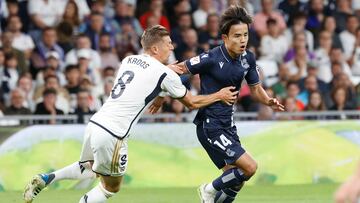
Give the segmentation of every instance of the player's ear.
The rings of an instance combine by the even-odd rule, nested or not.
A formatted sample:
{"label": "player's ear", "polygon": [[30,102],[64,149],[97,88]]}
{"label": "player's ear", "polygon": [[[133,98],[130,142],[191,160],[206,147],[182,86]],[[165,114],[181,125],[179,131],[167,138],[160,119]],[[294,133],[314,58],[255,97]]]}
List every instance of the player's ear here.
{"label": "player's ear", "polygon": [[152,45],[151,48],[150,48],[152,53],[157,54],[158,54],[159,49],[157,45]]}
{"label": "player's ear", "polygon": [[227,40],[228,38],[229,37],[225,34],[222,34],[221,36],[223,41]]}

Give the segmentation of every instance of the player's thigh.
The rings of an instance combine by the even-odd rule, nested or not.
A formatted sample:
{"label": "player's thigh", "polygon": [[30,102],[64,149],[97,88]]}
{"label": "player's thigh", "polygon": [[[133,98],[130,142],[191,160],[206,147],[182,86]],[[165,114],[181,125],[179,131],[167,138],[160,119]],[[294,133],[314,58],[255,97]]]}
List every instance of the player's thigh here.
{"label": "player's thigh", "polygon": [[235,164],[236,160],[244,153],[245,153],[245,149],[243,149],[236,133],[236,128],[222,129],[208,129],[198,126],[197,131],[198,136],[199,140],[205,149],[216,166],[221,169],[227,165]]}
{"label": "player's thigh", "polygon": [[97,173],[104,176],[115,176],[113,177],[122,176],[126,173],[128,158],[128,153],[127,139],[119,139],[111,135],[103,129],[95,125],[92,125],[91,147],[94,157],[94,161],[93,165],[92,170]]}
{"label": "player's thigh", "polygon": [[91,141],[90,143],[91,135],[91,126],[88,124],[85,129],[84,135],[82,148],[80,156],[80,162],[85,162],[92,161],[94,160],[93,153],[91,147]]}
{"label": "player's thigh", "polygon": [[107,191],[116,193],[117,192],[120,190],[120,186],[123,178],[122,177],[124,176],[106,176],[100,175],[100,179],[103,186]]}

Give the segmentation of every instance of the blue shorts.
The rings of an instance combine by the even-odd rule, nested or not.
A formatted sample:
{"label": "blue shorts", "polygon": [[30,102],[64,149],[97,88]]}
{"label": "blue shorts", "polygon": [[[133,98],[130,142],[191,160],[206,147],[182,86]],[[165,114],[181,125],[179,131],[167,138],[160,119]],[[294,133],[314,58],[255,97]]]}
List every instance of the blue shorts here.
{"label": "blue shorts", "polygon": [[215,165],[220,169],[224,167],[225,165],[234,164],[239,157],[245,153],[245,149],[241,145],[237,132],[236,126],[226,129],[214,129],[204,128],[202,124],[197,125],[197,135],[199,140],[201,144],[204,148]]}

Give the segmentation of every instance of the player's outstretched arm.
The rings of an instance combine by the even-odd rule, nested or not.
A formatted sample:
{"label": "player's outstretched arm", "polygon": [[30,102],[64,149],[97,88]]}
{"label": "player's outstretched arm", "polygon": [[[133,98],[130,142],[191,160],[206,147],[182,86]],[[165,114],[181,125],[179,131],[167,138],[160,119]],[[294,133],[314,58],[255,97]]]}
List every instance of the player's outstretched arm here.
{"label": "player's outstretched arm", "polygon": [[168,67],[179,75],[185,74],[189,73],[188,69],[186,67],[185,62],[180,62],[182,63],[172,64],[167,65]]}
{"label": "player's outstretched arm", "polygon": [[280,111],[285,111],[285,109],[283,105],[275,98],[271,98],[267,95],[266,91],[262,88],[261,84],[257,84],[253,86],[250,86],[251,93],[254,98],[260,102],[266,105],[271,107],[272,109]]}
{"label": "player's outstretched arm", "polygon": [[227,104],[228,105],[232,105],[235,101],[237,97],[238,93],[238,91],[232,91],[236,88],[232,86],[230,87],[226,87],[222,89],[215,93],[208,95],[193,95],[188,91],[184,97],[180,99],[179,100],[186,106],[190,109],[197,109],[211,104],[216,102],[221,101]]}
{"label": "player's outstretched arm", "polygon": [[360,163],[358,167],[358,168],[354,175],[352,176],[345,182],[340,186],[336,192],[334,197],[336,203],[355,203],[359,202],[360,198]]}

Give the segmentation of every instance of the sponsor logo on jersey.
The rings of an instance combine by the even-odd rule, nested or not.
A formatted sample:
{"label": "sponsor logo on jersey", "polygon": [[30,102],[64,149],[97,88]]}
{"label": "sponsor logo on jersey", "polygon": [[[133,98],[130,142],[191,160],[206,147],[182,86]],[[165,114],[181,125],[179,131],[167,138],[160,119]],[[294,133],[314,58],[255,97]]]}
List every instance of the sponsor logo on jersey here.
{"label": "sponsor logo on jersey", "polygon": [[205,54],[201,56],[201,59],[209,57],[208,56],[208,54]]}

